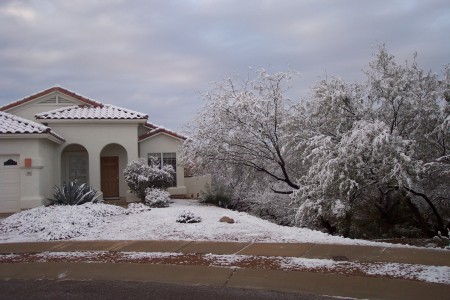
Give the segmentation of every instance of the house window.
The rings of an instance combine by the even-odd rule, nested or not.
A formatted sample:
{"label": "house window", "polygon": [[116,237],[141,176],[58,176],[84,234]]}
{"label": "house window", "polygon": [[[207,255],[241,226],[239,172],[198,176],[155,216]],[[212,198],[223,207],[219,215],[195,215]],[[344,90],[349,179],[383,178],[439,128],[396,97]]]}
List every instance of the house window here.
{"label": "house window", "polygon": [[160,167],[161,167],[162,159],[162,153],[148,153],[148,163],[150,166],[151,160],[152,158],[156,160],[158,162],[159,162]]}
{"label": "house window", "polygon": [[175,187],[177,185],[176,178],[176,174],[177,170],[176,165],[176,153],[172,152],[174,153],[148,153],[148,161],[150,164],[150,158],[154,158],[159,162],[160,166],[160,168],[163,164],[172,166],[174,171],[174,175],[173,180],[171,186]]}
{"label": "house window", "polygon": [[4,162],[4,166],[13,166],[17,165],[17,161],[11,160],[13,159],[8,159],[8,160]]}
{"label": "house window", "polygon": [[71,154],[70,156],[69,154],[68,165],[68,177],[69,181],[73,181],[77,180],[77,182],[82,183],[87,183],[88,181],[88,171],[87,173],[88,167],[88,161],[86,156],[77,154]]}

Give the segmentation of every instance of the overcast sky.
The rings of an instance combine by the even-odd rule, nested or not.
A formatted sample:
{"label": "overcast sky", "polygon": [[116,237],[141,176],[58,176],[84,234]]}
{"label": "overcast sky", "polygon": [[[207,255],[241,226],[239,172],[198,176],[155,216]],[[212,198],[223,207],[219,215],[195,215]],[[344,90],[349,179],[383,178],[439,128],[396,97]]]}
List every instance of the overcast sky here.
{"label": "overcast sky", "polygon": [[412,58],[414,51],[418,52],[418,63],[425,69],[441,72],[445,64],[450,63],[450,4],[448,0],[363,1],[313,0],[309,1],[255,0],[220,1],[204,0],[164,1],[132,0],[44,0],[14,1],[2,0],[0,6],[0,106],[58,84],[88,98],[148,113],[152,122],[176,130],[182,130],[184,124],[192,119],[195,113],[202,105],[198,92],[211,89],[210,83],[234,74],[247,75],[250,67],[254,70],[264,68],[272,72],[294,69],[303,75],[294,82],[294,97],[300,98],[306,95],[310,86],[322,75],[339,75],[348,80],[362,79],[362,69],[368,64],[376,50],[375,46],[384,43],[389,51],[401,61]]}

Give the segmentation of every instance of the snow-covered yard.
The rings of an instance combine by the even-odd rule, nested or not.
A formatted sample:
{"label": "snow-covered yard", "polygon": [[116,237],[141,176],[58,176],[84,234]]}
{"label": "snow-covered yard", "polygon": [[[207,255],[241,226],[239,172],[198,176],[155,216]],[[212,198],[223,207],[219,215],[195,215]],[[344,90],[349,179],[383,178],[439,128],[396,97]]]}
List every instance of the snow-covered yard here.
{"label": "snow-covered yard", "polygon": [[[168,208],[149,208],[140,204],[131,205],[128,209],[117,206],[102,204],[88,204],[77,206],[63,206],[41,207],[21,212],[0,221],[0,243],[27,241],[37,241],[69,239],[78,240],[194,240],[256,242],[284,242],[374,245],[393,246],[397,245],[359,240],[347,239],[303,228],[283,227],[247,214],[210,206],[201,205],[191,200],[175,200]],[[94,262],[115,261],[162,263],[178,264],[177,257],[182,256],[181,261],[194,261],[198,264],[210,266],[245,267],[250,264],[255,268],[264,268],[268,263],[273,268],[281,270],[327,272],[343,274],[363,274],[367,276],[383,276],[449,284],[450,280],[450,268],[445,266],[432,266],[391,263],[376,263],[342,262],[323,259],[312,259],[292,257],[268,257],[262,256],[166,253],[114,252],[46,252],[34,254],[18,254],[2,255],[4,262],[25,261],[38,261],[42,262],[58,260],[69,261],[90,261]],[[201,222],[189,224],[175,221],[182,212],[190,212],[201,218]],[[236,223],[218,222],[224,216],[232,218]]]}
{"label": "snow-covered yard", "polygon": [[[139,205],[128,209],[117,206],[102,204],[87,204],[79,206],[63,206],[41,207],[21,212],[0,221],[0,242],[36,241],[65,239],[88,240],[201,240],[224,241],[257,242],[295,242],[349,244],[380,245],[369,241],[347,239],[304,228],[284,227],[258,218],[245,213],[228,210],[213,206],[205,206],[191,200],[175,200],[169,207],[141,211]],[[203,220],[199,223],[188,224],[176,222],[177,217],[184,211],[191,211]],[[218,221],[225,215],[233,219],[235,223],[231,224]]]}

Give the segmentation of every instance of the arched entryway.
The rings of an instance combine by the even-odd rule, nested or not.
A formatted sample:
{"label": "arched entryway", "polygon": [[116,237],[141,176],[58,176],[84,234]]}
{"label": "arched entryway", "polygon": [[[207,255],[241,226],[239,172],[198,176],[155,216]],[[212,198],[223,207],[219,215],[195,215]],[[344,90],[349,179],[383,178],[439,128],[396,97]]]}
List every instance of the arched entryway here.
{"label": "arched entryway", "polygon": [[61,154],[61,182],[77,181],[81,183],[89,183],[89,157],[88,152],[84,146],[77,144],[70,144],[64,148]]}
{"label": "arched entryway", "polygon": [[126,196],[127,185],[124,179],[123,175],[123,171],[128,161],[128,157],[126,149],[122,146],[114,143],[106,145],[102,150],[100,154],[101,187],[104,199],[116,199]]}

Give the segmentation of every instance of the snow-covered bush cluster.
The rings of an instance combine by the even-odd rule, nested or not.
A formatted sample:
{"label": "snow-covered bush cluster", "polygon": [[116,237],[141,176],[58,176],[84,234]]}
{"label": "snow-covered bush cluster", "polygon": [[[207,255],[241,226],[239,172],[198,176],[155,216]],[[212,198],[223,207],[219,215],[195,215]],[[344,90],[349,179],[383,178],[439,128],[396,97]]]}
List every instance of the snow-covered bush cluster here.
{"label": "snow-covered bush cluster", "polygon": [[145,201],[146,204],[151,207],[159,207],[157,208],[165,207],[169,206],[170,202],[170,193],[164,190],[163,190],[156,188],[147,188],[145,192],[146,192]]}
{"label": "snow-covered bush cluster", "polygon": [[130,214],[136,214],[141,213],[146,211],[150,211],[151,209],[150,207],[142,203],[129,203],[126,210],[125,209],[125,214],[129,215]]}
{"label": "snow-covered bush cluster", "polygon": [[145,201],[146,191],[147,188],[155,188],[164,189],[170,186],[172,182],[174,174],[173,166],[169,165],[165,165],[160,166],[160,162],[154,158],[150,158],[149,161],[142,158],[127,164],[127,166],[124,170],[124,177],[129,187],[135,194],[139,196],[142,201]]}
{"label": "snow-covered bush cluster", "polygon": [[439,231],[447,235],[450,222],[450,66],[446,67],[442,77],[420,68],[415,60],[400,65],[382,45],[365,71],[365,82],[349,83],[338,77],[328,77],[318,82],[307,97],[296,103],[286,98],[286,91],[295,75],[292,71],[269,74],[263,70],[259,71],[255,80],[232,77],[216,84],[214,88],[203,96],[207,103],[188,129],[190,138],[183,146],[183,162],[195,173],[207,172],[212,174],[213,188],[231,191],[229,205],[240,210],[245,210],[281,223],[320,229],[346,236],[434,236]]}
{"label": "snow-covered bush cluster", "polygon": [[202,221],[201,217],[194,214],[193,212],[189,211],[182,211],[178,216],[176,220],[176,222],[181,223],[198,223]]}
{"label": "snow-covered bush cluster", "polygon": [[89,231],[91,227],[95,227],[105,222],[108,217],[119,215],[125,212],[124,208],[117,206],[102,204],[86,203],[82,205],[72,206],[65,206],[57,205],[45,207],[43,206],[17,213],[3,220],[0,224],[0,232],[6,233],[11,232],[16,232],[21,236],[31,235],[41,240],[55,240],[68,239],[82,236]]}
{"label": "snow-covered bush cluster", "polygon": [[201,195],[200,199],[200,203],[211,204],[221,207],[226,208],[229,206],[231,198],[231,192],[227,191],[225,187],[220,185],[215,185],[213,190],[211,186],[207,185]]}

